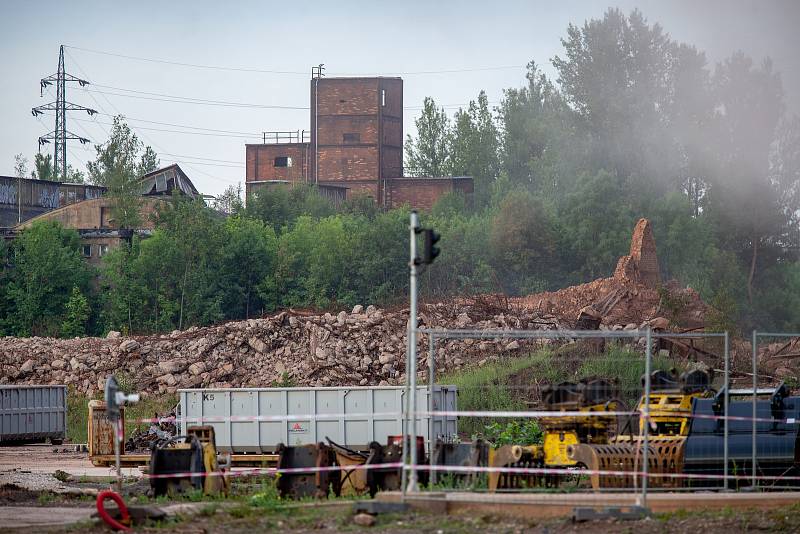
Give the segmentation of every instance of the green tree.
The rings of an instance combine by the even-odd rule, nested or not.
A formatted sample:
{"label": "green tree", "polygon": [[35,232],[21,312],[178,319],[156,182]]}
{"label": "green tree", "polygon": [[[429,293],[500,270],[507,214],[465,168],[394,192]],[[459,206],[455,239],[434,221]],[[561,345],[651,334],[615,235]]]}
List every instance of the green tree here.
{"label": "green tree", "polygon": [[[565,189],[562,176],[572,176],[574,172],[559,169],[570,164],[574,167],[580,161],[583,150],[577,139],[569,139],[569,124],[572,114],[554,85],[532,61],[526,74],[527,86],[518,89],[514,88],[505,90],[503,99],[499,108],[501,168],[510,185],[520,185],[555,198],[559,189]],[[569,150],[562,150],[562,146],[569,144]]]}
{"label": "green tree", "polygon": [[222,307],[227,319],[249,318],[256,313],[274,309],[277,299],[274,295],[268,295],[267,300],[262,300],[257,287],[266,287],[270,283],[265,281],[272,273],[277,253],[277,238],[274,230],[258,220],[241,217],[231,217],[225,223],[225,235],[219,276],[223,294]]}
{"label": "green tree", "polygon": [[61,325],[61,335],[66,338],[83,336],[86,332],[86,327],[90,314],[89,304],[87,299],[78,287],[74,287],[66,304],[65,315],[64,319]]}
{"label": "green tree", "polygon": [[108,194],[113,200],[112,212],[116,226],[131,229],[141,225],[140,205],[141,201],[141,187],[139,181],[141,176],[157,168],[157,158],[152,148],[145,146],[132,131],[121,116],[116,116],[109,139],[106,143],[94,146],[97,154],[95,161],[88,163],[89,178],[91,182],[108,188]]}
{"label": "green tree", "polygon": [[290,186],[265,187],[250,195],[244,212],[246,216],[259,219],[265,223],[271,225],[276,232],[280,232],[284,227],[291,227],[299,216],[304,215],[317,219],[334,214],[336,210],[330,201],[321,195],[315,185],[295,184]]}
{"label": "green tree", "polygon": [[558,81],[565,97],[577,114],[580,126],[590,140],[592,165],[595,169],[604,168],[624,177],[637,176],[637,186],[642,194],[664,191],[673,174],[674,154],[668,149],[673,146],[665,129],[664,112],[670,104],[674,87],[673,65],[677,47],[658,24],[649,25],[640,11],[634,10],[627,18],[619,9],[608,9],[601,20],[589,20],[581,27],[569,25],[566,38],[561,40],[565,50],[564,57],[556,56],[552,62],[558,73]]}
{"label": "green tree", "polygon": [[478,206],[482,206],[488,203],[491,185],[497,177],[500,168],[498,131],[488,106],[488,99],[485,92],[481,90],[477,103],[472,100],[466,110],[461,109],[455,114],[450,151],[450,170],[452,174],[472,176],[474,181],[474,191],[475,201]]}
{"label": "green tree", "polygon": [[223,193],[216,198],[213,203],[213,206],[216,210],[229,215],[238,213],[244,209],[244,205],[242,199],[242,192],[241,183],[234,185],[230,185],[225,189]]}
{"label": "green tree", "polygon": [[34,169],[31,173],[31,177],[34,179],[45,180],[54,180],[54,172],[52,158],[51,154],[44,155],[40,153],[36,153],[34,160]]}
{"label": "green tree", "polygon": [[491,223],[490,244],[492,250],[495,266],[501,275],[506,291],[528,293],[547,289],[550,272],[556,265],[557,233],[553,214],[541,201],[525,191],[511,192],[500,206]]}
{"label": "green tree", "polygon": [[760,266],[766,261],[781,255],[784,244],[782,236],[790,233],[798,206],[791,200],[800,180],[797,175],[776,181],[772,158],[779,125],[784,112],[783,93],[779,74],[773,71],[771,62],[766,61],[759,67],[754,66],[752,60],[738,52],[719,65],[714,74],[715,91],[720,104],[718,145],[719,163],[720,167],[711,194],[711,211],[719,227],[725,229],[726,243],[749,261],[747,285],[748,300],[752,304],[755,278]]}
{"label": "green tree", "polygon": [[36,335],[59,335],[73,287],[85,294],[89,290],[90,270],[79,253],[80,240],[76,231],[64,229],[54,221],[39,221],[23,231],[14,241],[14,255],[15,267],[9,286],[9,295],[14,307],[13,327],[16,334],[25,336]]}
{"label": "green tree", "polygon": [[438,177],[450,174],[451,166],[451,150],[452,134],[450,120],[444,108],[437,108],[433,98],[425,97],[423,104],[423,109],[419,118],[415,119],[417,134],[416,139],[408,135],[405,146],[407,172],[414,176]]}

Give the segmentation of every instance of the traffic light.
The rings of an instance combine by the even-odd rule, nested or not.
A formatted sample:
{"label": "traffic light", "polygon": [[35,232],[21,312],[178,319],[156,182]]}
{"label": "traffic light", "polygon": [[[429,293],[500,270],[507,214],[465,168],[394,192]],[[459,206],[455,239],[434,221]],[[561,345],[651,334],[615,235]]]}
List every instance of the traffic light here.
{"label": "traffic light", "polygon": [[434,245],[440,240],[441,236],[432,229],[424,229],[424,246],[422,264],[432,264],[434,260],[440,253],[440,249]]}

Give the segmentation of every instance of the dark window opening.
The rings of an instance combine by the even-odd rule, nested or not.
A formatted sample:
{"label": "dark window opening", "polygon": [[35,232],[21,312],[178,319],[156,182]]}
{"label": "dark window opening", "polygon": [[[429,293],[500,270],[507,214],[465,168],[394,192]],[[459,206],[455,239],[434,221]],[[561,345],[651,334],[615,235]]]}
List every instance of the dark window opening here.
{"label": "dark window opening", "polygon": [[288,157],[284,156],[282,157],[276,157],[274,160],[274,167],[291,167],[292,165],[292,161],[291,157]]}
{"label": "dark window opening", "polygon": [[346,103],[346,100],[345,99],[341,99],[340,98],[339,103]]}
{"label": "dark window opening", "polygon": [[87,258],[91,257],[91,245],[82,245],[81,250],[82,248],[82,255]]}
{"label": "dark window opening", "polygon": [[343,143],[360,143],[360,133],[344,133],[343,136]]}

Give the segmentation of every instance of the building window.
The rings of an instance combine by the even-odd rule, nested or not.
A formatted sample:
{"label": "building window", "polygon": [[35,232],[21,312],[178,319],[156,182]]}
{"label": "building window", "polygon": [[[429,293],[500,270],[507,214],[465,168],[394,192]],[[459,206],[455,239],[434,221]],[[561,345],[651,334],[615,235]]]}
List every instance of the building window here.
{"label": "building window", "polygon": [[386,91],[387,90],[383,89],[381,91],[381,106],[384,107],[386,106]]}
{"label": "building window", "polygon": [[105,256],[108,252],[109,245],[105,244],[100,244],[99,247],[99,255],[100,257]]}
{"label": "building window", "polygon": [[91,245],[82,245],[81,250],[82,255],[87,258],[91,257]]}
{"label": "building window", "polygon": [[290,157],[283,156],[281,157],[276,157],[274,160],[274,167],[292,167],[292,158]]}
{"label": "building window", "polygon": [[360,143],[360,133],[343,133],[343,143]]}

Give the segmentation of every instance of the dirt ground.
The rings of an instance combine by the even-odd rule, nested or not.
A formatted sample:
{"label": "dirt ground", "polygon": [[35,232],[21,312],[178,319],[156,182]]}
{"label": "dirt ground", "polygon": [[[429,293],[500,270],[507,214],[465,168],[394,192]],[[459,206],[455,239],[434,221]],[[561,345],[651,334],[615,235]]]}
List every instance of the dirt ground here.
{"label": "dirt ground", "polygon": [[[128,478],[122,494],[127,504],[169,509],[168,519],[136,525],[135,532],[208,533],[246,533],[275,530],[300,533],[322,531],[401,533],[412,532],[448,533],[487,532],[491,533],[618,532],[654,533],[743,532],[758,530],[774,532],[800,532],[800,504],[768,511],[736,510],[658,514],[646,519],[633,521],[599,521],[573,524],[570,519],[527,520],[478,514],[447,515],[424,513],[384,514],[376,516],[374,526],[361,526],[354,521],[353,500],[338,499],[316,502],[289,502],[280,500],[271,494],[260,500],[253,495],[261,495],[270,483],[264,479],[235,478],[230,498],[210,500],[195,494],[169,499],[153,499],[147,496],[148,484],[145,479]],[[86,453],[60,452],[66,447],[36,446],[0,448],[0,532],[109,532],[108,528],[92,518],[97,491],[109,487],[108,468],[91,468]],[[104,476],[82,475],[89,468]],[[52,474],[58,470],[63,471],[57,478]]]}

